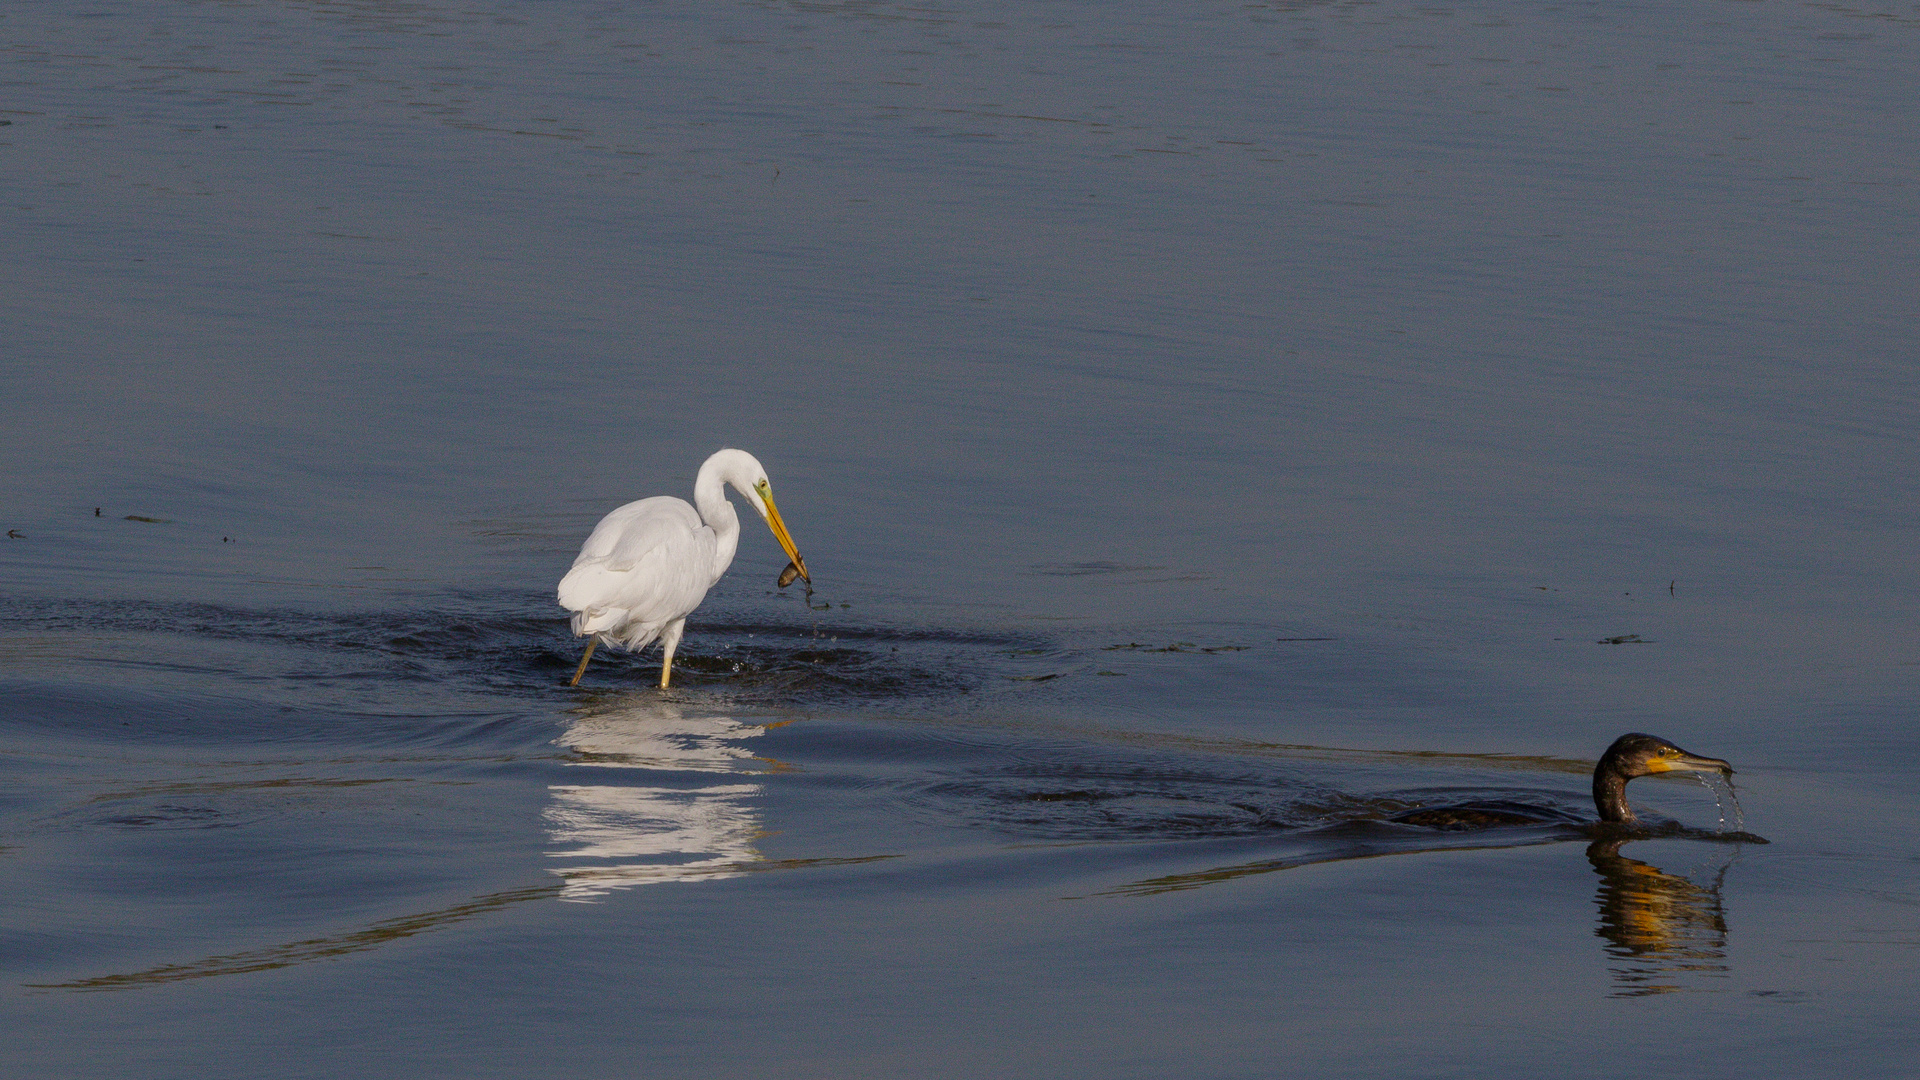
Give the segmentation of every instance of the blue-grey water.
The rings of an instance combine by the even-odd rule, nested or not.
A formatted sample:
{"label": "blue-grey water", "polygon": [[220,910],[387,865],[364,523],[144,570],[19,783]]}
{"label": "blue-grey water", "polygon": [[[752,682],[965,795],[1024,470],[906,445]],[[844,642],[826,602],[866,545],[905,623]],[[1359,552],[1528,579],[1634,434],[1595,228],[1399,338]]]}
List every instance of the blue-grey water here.
{"label": "blue-grey water", "polygon": [[[1695,0],[1612,3],[644,2],[637,0],[13,0],[0,10],[0,763],[0,1058],[9,1074],[57,1077],[1065,1077],[1910,1076],[1920,1047],[1920,589],[1916,589],[1920,280],[1920,20],[1910,4]],[[602,512],[646,494],[688,495],[700,460],[730,444],[765,462],[816,589],[774,587],[784,556],[758,524],[688,630],[671,691],[657,690],[657,655],[597,654],[584,682],[553,586]],[[1502,798],[1588,816],[1592,761],[1630,729],[1735,763],[1738,804],[1689,779],[1639,779],[1628,792],[1654,831],[1621,844],[1572,825],[1436,833],[1385,820],[1417,805]]]}

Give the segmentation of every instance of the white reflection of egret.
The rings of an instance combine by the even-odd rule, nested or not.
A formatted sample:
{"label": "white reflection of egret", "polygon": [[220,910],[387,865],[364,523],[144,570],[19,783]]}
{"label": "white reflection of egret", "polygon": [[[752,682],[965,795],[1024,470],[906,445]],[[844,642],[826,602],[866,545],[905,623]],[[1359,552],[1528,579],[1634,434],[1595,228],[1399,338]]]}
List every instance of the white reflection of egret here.
{"label": "white reflection of egret", "polygon": [[720,716],[685,716],[676,708],[655,706],[576,718],[555,743],[583,755],[569,765],[682,771],[735,772],[756,756],[736,741],[759,736],[766,728]]}
{"label": "white reflection of egret", "polygon": [[[552,801],[545,813],[552,857],[573,860],[575,864],[553,870],[565,881],[561,899],[588,902],[613,889],[670,881],[709,880],[737,876],[761,857],[752,843],[763,831],[752,800],[762,789],[758,783],[736,783],[701,786],[567,784],[550,786]],[[767,728],[719,716],[689,716],[670,703],[648,702],[577,716],[556,742],[580,754],[568,765],[590,769],[650,770],[661,773],[755,772],[753,753],[738,743],[762,734]]]}

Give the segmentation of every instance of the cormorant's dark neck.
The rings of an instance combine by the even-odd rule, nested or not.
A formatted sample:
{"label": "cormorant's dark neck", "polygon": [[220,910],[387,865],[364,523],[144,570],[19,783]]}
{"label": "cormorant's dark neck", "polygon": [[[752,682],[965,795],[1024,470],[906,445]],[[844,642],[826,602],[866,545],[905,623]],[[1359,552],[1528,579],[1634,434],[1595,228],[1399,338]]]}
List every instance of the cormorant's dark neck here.
{"label": "cormorant's dark neck", "polygon": [[1603,822],[1627,824],[1634,823],[1636,819],[1625,797],[1625,790],[1628,778],[1611,767],[1611,762],[1603,760],[1596,768],[1593,781],[1593,793],[1599,816]]}

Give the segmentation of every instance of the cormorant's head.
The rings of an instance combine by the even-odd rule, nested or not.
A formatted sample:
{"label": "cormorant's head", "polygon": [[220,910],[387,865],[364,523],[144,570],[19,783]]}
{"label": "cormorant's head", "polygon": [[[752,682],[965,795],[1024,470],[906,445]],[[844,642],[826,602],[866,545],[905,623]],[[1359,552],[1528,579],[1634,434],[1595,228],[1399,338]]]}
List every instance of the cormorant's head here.
{"label": "cormorant's head", "polygon": [[1641,733],[1629,733],[1615,740],[1602,757],[1600,767],[1625,779],[1671,772],[1717,772],[1730,775],[1735,771],[1727,761],[1692,754],[1661,738]]}

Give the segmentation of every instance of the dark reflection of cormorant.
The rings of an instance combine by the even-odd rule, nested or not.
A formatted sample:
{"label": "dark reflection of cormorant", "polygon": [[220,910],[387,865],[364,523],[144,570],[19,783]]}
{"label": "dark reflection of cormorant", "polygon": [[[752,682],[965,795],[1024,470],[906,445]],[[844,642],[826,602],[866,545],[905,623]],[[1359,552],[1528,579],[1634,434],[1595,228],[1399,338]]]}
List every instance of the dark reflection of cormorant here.
{"label": "dark reflection of cormorant", "polygon": [[1617,985],[1613,997],[1635,997],[1686,990],[1680,979],[1686,976],[1723,976],[1726,972],[1727,928],[1720,893],[1723,866],[1711,887],[1703,887],[1684,876],[1667,873],[1647,863],[1618,854],[1627,837],[1596,840],[1587,848],[1587,856],[1601,879],[1596,896],[1600,922],[1594,933],[1607,940],[1606,953],[1620,963],[1611,970]]}
{"label": "dark reflection of cormorant", "polygon": [[[1635,777],[1672,772],[1734,773],[1732,767],[1724,760],[1694,755],[1659,737],[1633,732],[1617,738],[1598,762],[1593,775],[1593,795],[1601,822],[1633,826],[1637,821],[1624,795],[1627,782]],[[1505,826],[1583,823],[1581,818],[1558,808],[1508,801],[1489,801],[1420,809],[1395,815],[1389,821],[1446,830],[1471,830]]]}

